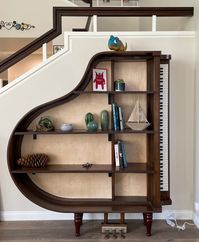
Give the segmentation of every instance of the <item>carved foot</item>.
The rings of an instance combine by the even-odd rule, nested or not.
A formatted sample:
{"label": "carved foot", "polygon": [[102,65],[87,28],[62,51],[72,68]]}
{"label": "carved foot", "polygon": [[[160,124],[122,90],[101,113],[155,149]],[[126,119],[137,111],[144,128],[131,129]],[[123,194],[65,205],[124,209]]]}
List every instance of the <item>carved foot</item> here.
{"label": "carved foot", "polygon": [[146,227],[146,213],[143,213],[143,223]]}
{"label": "carved foot", "polygon": [[151,213],[145,213],[146,219],[145,218],[146,223],[146,227],[147,233],[146,234],[147,236],[151,236],[151,230],[153,218],[153,214]]}
{"label": "carved foot", "polygon": [[76,236],[80,236],[80,228],[82,221],[82,213],[74,213],[74,220],[75,226]]}
{"label": "carved foot", "polygon": [[81,213],[81,226],[83,223],[83,213]]}

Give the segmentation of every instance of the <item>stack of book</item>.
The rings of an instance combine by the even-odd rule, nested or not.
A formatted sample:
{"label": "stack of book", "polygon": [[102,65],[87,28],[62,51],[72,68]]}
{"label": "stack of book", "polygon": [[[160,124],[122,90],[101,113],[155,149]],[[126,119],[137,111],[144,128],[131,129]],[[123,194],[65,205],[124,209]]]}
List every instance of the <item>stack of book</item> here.
{"label": "stack of book", "polygon": [[114,144],[115,157],[115,161],[116,167],[126,168],[128,166],[128,162],[126,157],[125,144],[124,145],[123,141],[119,140]]}
{"label": "stack of book", "polygon": [[115,131],[123,131],[124,127],[124,123],[123,116],[122,108],[113,103],[112,105],[113,117],[113,127]]}

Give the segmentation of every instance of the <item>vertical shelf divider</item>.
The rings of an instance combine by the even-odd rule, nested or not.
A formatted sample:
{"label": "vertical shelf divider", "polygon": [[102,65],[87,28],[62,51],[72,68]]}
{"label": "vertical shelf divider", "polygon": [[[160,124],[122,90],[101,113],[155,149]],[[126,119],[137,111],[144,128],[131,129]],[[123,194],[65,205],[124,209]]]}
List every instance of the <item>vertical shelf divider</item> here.
{"label": "vertical shelf divider", "polygon": [[160,200],[160,165],[159,161],[160,143],[159,145],[160,139],[160,103],[159,99],[160,83],[160,77],[159,73],[160,67],[160,54],[153,56],[153,59],[148,61],[147,82],[147,88],[151,87],[155,94],[151,97],[147,97],[148,108],[147,109],[150,121],[152,123],[152,127],[155,132],[153,135],[149,135],[147,139],[147,164],[148,168],[155,170],[154,176],[148,175],[147,182],[147,197],[152,203],[155,208],[161,207]]}
{"label": "vertical shelf divider", "polygon": [[[114,148],[115,140],[115,136],[116,135],[112,134],[112,141],[111,139],[112,145],[111,143],[112,149],[112,155],[111,153],[112,161],[112,172],[113,170],[112,177],[112,200],[115,200],[115,174],[114,170],[115,164],[115,155]],[[111,83],[111,91],[114,91],[114,72],[115,64],[113,60],[111,60],[111,81],[110,79]],[[115,99],[114,94],[110,94],[111,96],[111,104],[110,102],[111,106],[111,130],[112,130],[114,126],[113,123],[113,115],[112,104],[114,103]]]}
{"label": "vertical shelf divider", "polygon": [[[153,153],[152,139],[151,135],[147,135],[147,145],[146,143],[147,151],[147,169],[153,169]],[[154,60],[150,59],[148,60],[147,61],[147,90],[151,90],[154,91],[154,86],[153,88],[152,82],[153,76],[152,78],[152,73],[151,69],[153,64],[152,61]],[[153,125],[154,125],[152,116],[153,106],[152,100],[147,94],[147,118],[151,124],[153,130]],[[147,174],[147,200],[150,201],[152,200],[152,179],[153,179],[151,175]]]}

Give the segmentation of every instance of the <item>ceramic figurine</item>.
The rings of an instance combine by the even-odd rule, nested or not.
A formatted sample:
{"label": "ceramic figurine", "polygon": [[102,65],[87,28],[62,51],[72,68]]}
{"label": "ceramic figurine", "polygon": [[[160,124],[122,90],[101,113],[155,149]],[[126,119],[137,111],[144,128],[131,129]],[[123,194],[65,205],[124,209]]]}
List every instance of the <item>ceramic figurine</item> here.
{"label": "ceramic figurine", "polygon": [[110,50],[119,51],[126,51],[127,47],[127,43],[126,42],[125,47],[121,40],[117,37],[115,37],[112,35],[111,35],[108,42],[108,46]]}
{"label": "ceramic figurine", "polygon": [[96,121],[92,121],[88,123],[87,128],[87,129],[89,132],[93,132],[97,131],[98,127],[98,125]]}
{"label": "ceramic figurine", "polygon": [[100,115],[100,119],[101,129],[104,130],[108,130],[109,126],[109,115],[108,111],[104,110],[102,111],[101,111]]}
{"label": "ceramic figurine", "polygon": [[94,120],[94,117],[92,113],[87,113],[85,116],[85,120],[86,125],[87,127],[88,123]]}
{"label": "ceramic figurine", "polygon": [[41,117],[37,125],[37,130],[40,131],[50,131],[54,130],[54,127],[53,122],[50,117],[45,116],[47,117]]}

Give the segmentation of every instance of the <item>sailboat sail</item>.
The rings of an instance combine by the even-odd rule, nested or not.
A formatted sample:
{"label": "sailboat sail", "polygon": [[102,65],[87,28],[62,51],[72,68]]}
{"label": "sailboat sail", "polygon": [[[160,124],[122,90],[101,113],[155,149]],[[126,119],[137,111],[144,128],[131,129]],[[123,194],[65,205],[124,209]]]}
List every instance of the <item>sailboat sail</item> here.
{"label": "sailboat sail", "polygon": [[150,124],[147,119],[139,103],[139,101],[137,101],[133,110],[126,124],[129,127],[133,130],[141,130],[139,131],[146,129]]}

